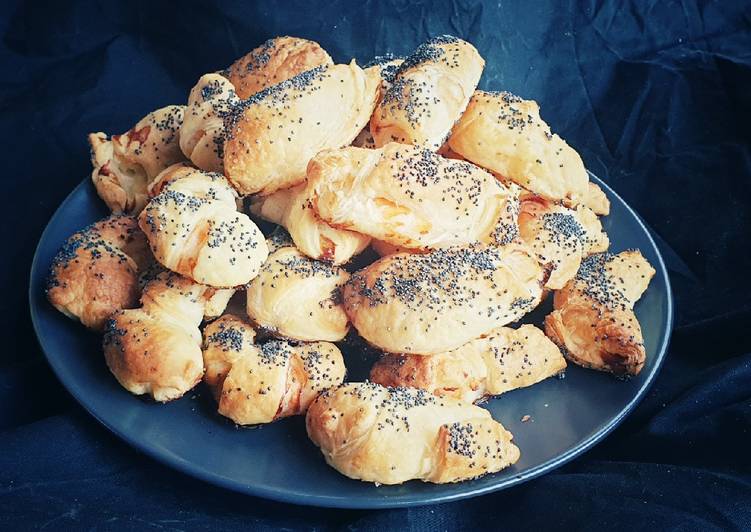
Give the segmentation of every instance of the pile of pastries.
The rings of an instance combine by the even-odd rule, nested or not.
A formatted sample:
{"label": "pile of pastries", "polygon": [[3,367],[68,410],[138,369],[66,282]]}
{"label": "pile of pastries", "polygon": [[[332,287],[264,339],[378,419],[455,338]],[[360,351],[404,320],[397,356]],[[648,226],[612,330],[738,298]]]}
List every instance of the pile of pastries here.
{"label": "pile of pastries", "polygon": [[[461,481],[501,470],[520,459],[510,433],[476,402],[561,374],[569,363],[625,376],[638,374],[646,359],[641,330],[632,308],[656,273],[637,249],[612,254],[599,217],[609,213],[608,197],[589,178],[580,156],[543,121],[536,103],[505,92],[477,90],[485,62],[470,42],[442,35],[425,42],[406,58],[378,57],[370,65],[338,64],[315,42],[288,36],[269,40],[222,71],[203,75],[187,96],[187,103],[154,110],[121,135],[91,133],[92,182],[113,214],[70,236],[51,265],[47,294],[50,302],[66,315],[103,334],[104,359],[112,374],[127,391],[162,402],[178,399],[202,381],[215,398],[219,413],[240,425],[266,424],[287,416],[305,415],[308,435],[330,465],[349,477],[389,485],[413,479],[439,483]],[[382,353],[366,382],[347,382],[347,361],[336,344],[352,336]],[[554,306],[541,327],[515,324],[549,296]],[[265,236],[256,224],[261,219],[278,225]]]}

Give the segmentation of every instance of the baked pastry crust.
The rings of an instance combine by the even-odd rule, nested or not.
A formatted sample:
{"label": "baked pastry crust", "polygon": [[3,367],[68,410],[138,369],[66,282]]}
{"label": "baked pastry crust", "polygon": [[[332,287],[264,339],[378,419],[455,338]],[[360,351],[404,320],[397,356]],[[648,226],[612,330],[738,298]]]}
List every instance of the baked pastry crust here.
{"label": "baked pastry crust", "polygon": [[151,258],[145,236],[140,230],[134,217],[126,215],[112,215],[75,233],[67,239],[53,260],[47,281],[46,294],[51,304],[68,317],[79,320],[84,326],[101,331],[107,318],[117,310],[136,306],[140,292],[138,284],[139,271],[146,267]]}
{"label": "baked pastry crust", "polygon": [[183,122],[180,131],[179,145],[184,155],[197,167],[205,171],[222,173],[225,136],[224,119],[240,101],[231,82],[220,74],[210,73],[202,76],[190,92]]}
{"label": "baked pastry crust", "polygon": [[320,152],[308,164],[308,183],[313,189],[311,203],[319,216],[333,226],[351,230],[400,246],[416,249],[424,249],[476,241],[491,232],[502,214],[509,190],[482,169],[469,163],[444,158],[427,149],[396,143],[390,143],[382,148],[373,150],[353,147]]}
{"label": "baked pastry crust", "polygon": [[160,191],[148,204],[139,217],[139,225],[146,235],[155,257],[162,265],[196,281],[216,288],[230,288],[247,283],[257,274],[268,254],[266,244],[259,229],[246,215],[237,211],[236,192],[221,174],[209,173],[183,166],[171,168],[169,177],[162,176],[158,179]]}
{"label": "baked pastry crust", "polygon": [[204,331],[203,355],[206,368],[204,379],[218,403],[218,412],[241,425],[268,423],[283,417],[304,414],[310,404],[322,390],[342,383],[346,370],[341,352],[334,344],[323,342],[294,345],[276,339],[261,345],[253,345],[255,333],[248,323],[237,317],[226,315],[208,325]]}
{"label": "baked pastry crust", "polygon": [[445,142],[452,128],[466,107],[480,79],[485,62],[471,43],[449,36],[443,35],[429,40],[418,47],[399,67],[374,112],[370,122],[370,130],[378,148],[392,142],[411,144],[436,150]]}
{"label": "baked pastry crust", "polygon": [[583,260],[576,277],[554,294],[554,311],[545,318],[545,333],[558,345],[569,360],[581,366],[622,375],[636,375],[641,371],[646,357],[640,325],[632,308],[646,289],[655,271],[638,250],[628,250],[615,255],[606,253],[592,255]]}
{"label": "baked pastry crust", "polygon": [[350,478],[383,484],[399,484],[412,479],[436,483],[458,482],[501,470],[516,462],[520,455],[519,450],[511,441],[513,436],[484,409],[448,398],[438,398],[423,390],[412,388],[388,388],[372,383],[347,383],[322,392],[307,410],[306,425],[309,437],[321,450],[327,463]]}
{"label": "baked pastry crust", "polygon": [[199,382],[203,374],[203,364],[199,326],[203,318],[205,302],[213,294],[214,290],[175,273],[164,271],[147,284],[142,294],[140,308],[117,311],[107,322],[103,342],[105,359],[110,370],[123,387],[130,392],[137,395],[149,394],[157,401],[164,402],[179,398]]}
{"label": "baked pastry crust", "polygon": [[345,337],[349,327],[348,319],[341,302],[340,290],[350,277],[347,271],[331,264],[310,259],[293,247],[282,247],[270,255],[257,276],[252,280],[247,289],[247,313],[254,323],[278,336],[304,341],[338,341]]}
{"label": "baked pastry crust", "polygon": [[609,246],[609,240],[596,215],[586,207],[581,205],[573,210],[536,195],[526,195],[521,202],[519,218],[520,237],[534,252],[540,262],[550,273],[545,285],[549,289],[560,289],[576,275],[583,257],[592,253],[605,251]]}
{"label": "baked pastry crust", "polygon": [[370,380],[383,386],[396,387],[400,386],[422,388],[437,396],[448,397],[467,402],[474,402],[518,388],[530,386],[552,376],[562,373],[566,367],[566,361],[556,345],[537,327],[527,324],[515,329],[504,327],[497,328],[485,337],[473,340],[455,350],[430,356],[408,355],[384,355],[371,369]]}
{"label": "baked pastry crust", "polygon": [[610,210],[610,202],[603,190],[594,182],[590,181],[588,185],[587,195],[583,201],[583,205],[592,210],[596,215],[605,216],[609,214]]}
{"label": "baked pastry crust", "polygon": [[93,167],[92,180],[99,196],[114,213],[139,213],[148,200],[147,193],[147,185],[160,172],[168,166],[184,159],[179,146],[179,133],[183,118],[185,106],[171,105],[149,113],[127,132],[121,135],[113,135],[109,140],[105,133],[93,133],[88,136],[91,152],[91,159]]}
{"label": "baked pastry crust", "polygon": [[343,291],[345,309],[353,325],[364,339],[387,352],[429,355],[452,350],[499,327],[515,321],[537,306],[542,296],[543,272],[537,261],[526,248],[516,244],[498,247],[479,244],[446,248],[423,254],[397,254],[388,256],[353,274]]}
{"label": "baked pastry crust", "polygon": [[552,134],[548,125],[540,118],[537,102],[522,99],[507,92],[487,92],[477,90],[471,100],[466,110],[454,128],[448,142],[451,149],[470,161],[520,185],[531,192],[555,201],[563,201],[570,206],[582,203],[588,195],[588,175],[579,154],[556,134]]}
{"label": "baked pastry crust", "polygon": [[264,219],[285,227],[299,250],[310,258],[327,261],[337,264],[344,264],[367,247],[370,242],[370,237],[356,232],[331,226],[320,218],[312,207],[311,200],[313,189],[305,183],[280,190],[266,196],[256,196],[252,198],[250,206],[251,213]]}
{"label": "baked pastry crust", "polygon": [[320,66],[259,92],[235,107],[225,120],[226,137],[224,153],[224,172],[241,194],[266,194],[304,182],[307,163],[318,151],[349,145],[366,124],[376,103],[380,78],[376,75],[367,75],[354,61],[348,65]]}
{"label": "baked pastry crust", "polygon": [[236,60],[227,70],[225,74],[230,82],[234,87],[239,98],[245,99],[262,90],[291,78],[301,73],[319,66],[333,64],[331,57],[318,43],[305,39],[287,36],[280,36],[268,40],[242,57]]}

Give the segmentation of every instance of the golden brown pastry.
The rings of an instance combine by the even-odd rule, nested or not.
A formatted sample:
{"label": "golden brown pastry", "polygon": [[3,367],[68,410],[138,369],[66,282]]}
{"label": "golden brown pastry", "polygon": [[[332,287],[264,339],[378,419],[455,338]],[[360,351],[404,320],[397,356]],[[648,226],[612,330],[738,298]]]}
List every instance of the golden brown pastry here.
{"label": "golden brown pastry", "polygon": [[526,248],[516,244],[499,247],[476,244],[470,246],[445,248],[422,254],[397,254],[388,256],[353,274],[343,291],[345,309],[353,325],[364,339],[387,352],[430,355],[452,350],[501,326],[515,321],[537,306],[542,295],[543,272],[537,261]]}
{"label": "golden brown pastry", "polygon": [[487,172],[469,163],[444,158],[429,150],[404,144],[390,143],[380,149],[371,150],[353,147],[319,152],[308,164],[308,183],[313,189],[311,203],[319,216],[333,226],[351,230],[400,246],[422,249],[476,241],[490,232],[502,214],[509,190],[496,180]]}
{"label": "golden brown pastry", "polygon": [[545,318],[545,333],[558,345],[569,360],[584,367],[610,372],[619,375],[637,375],[642,368],[646,357],[640,325],[633,311],[633,306],[647,287],[655,271],[638,250],[629,250],[615,255],[607,253],[596,254],[584,259],[575,278],[554,295],[554,311]]}
{"label": "golden brown pastry", "polygon": [[101,331],[107,318],[118,309],[136,307],[140,292],[138,284],[139,271],[145,268],[151,259],[145,237],[138,227],[136,218],[126,215],[112,215],[91,225],[69,237],[54,258],[47,281],[46,294],[52,305],[68,317],[80,320],[84,326]]}
{"label": "golden brown pastry", "polygon": [[375,105],[380,79],[378,75],[367,75],[354,61],[348,65],[321,66],[298,75],[286,81],[263,90],[234,107],[225,120],[226,137],[224,153],[224,172],[241,194],[261,193],[266,194],[301,183],[304,179],[308,161],[320,150],[345,146],[351,143],[367,122]]}
{"label": "golden brown pastry", "polygon": [[392,82],[378,103],[370,122],[370,130],[378,148],[392,142],[411,144],[436,150],[446,141],[452,128],[463,112],[478,83],[484,67],[484,61],[477,51],[471,44],[451,36],[444,35],[429,40],[418,47],[399,67]]}
{"label": "golden brown pastry", "polygon": [[227,315],[209,324],[204,331],[204,347],[203,354],[206,371],[204,379],[218,403],[218,412],[241,425],[268,423],[283,417],[303,414],[320,391],[342,383],[346,370],[341,353],[335,345],[327,342],[318,342],[294,346],[284,341],[274,340],[258,346],[253,344],[255,333],[247,323],[236,317]]}
{"label": "golden brown pastry", "polygon": [[595,183],[590,181],[588,184],[588,188],[586,196],[582,203],[585,206],[592,210],[597,215],[603,216],[604,215],[608,215],[610,211],[610,202],[602,189]]}
{"label": "golden brown pastry", "polygon": [[581,205],[575,210],[554,203],[537,195],[528,195],[522,200],[519,218],[520,235],[523,241],[534,251],[543,267],[549,270],[550,274],[545,285],[547,289],[560,289],[575,276],[583,257],[592,253],[606,251],[609,245],[609,240],[594,212]]}
{"label": "golden brown pastry", "polygon": [[236,60],[227,70],[225,74],[234,87],[239,98],[244,99],[266,88],[291,78],[301,73],[322,65],[329,65],[333,64],[331,57],[318,43],[305,39],[287,36],[271,38],[244,56]]}
{"label": "golden brown pastry", "polygon": [[322,392],[308,409],[306,424],[309,437],[321,450],[327,463],[348,477],[383,484],[398,484],[413,479],[436,483],[458,482],[501,470],[516,462],[521,454],[511,440],[513,436],[484,409],[449,398],[437,398],[424,390],[413,388],[388,388],[372,383],[348,383]]}
{"label": "golden brown pastry", "polygon": [[503,185],[507,189],[507,193],[501,205],[501,213],[499,218],[490,232],[481,239],[482,242],[497,246],[503,246],[514,242],[521,243],[519,223],[519,216],[521,208],[521,200],[522,188],[512,182],[508,182]]}
{"label": "golden brown pastry", "polygon": [[[377,56],[364,67],[366,73],[371,75],[376,74],[380,76],[379,101],[390,87],[396,73],[404,60],[402,57],[394,57],[391,53],[383,56]],[[353,141],[352,146],[371,149],[376,148],[376,143],[371,133],[369,124],[367,124]]]}
{"label": "golden brown pastry", "polygon": [[[228,307],[230,301],[237,292],[236,288],[227,288],[225,289],[215,289],[211,295],[207,295],[204,308],[204,319],[209,320],[214,319],[222,315]],[[161,274],[169,271],[157,262],[151,261],[145,269],[139,269],[138,283],[139,289],[138,293],[140,294],[148,283],[156,278]],[[244,309],[244,296],[241,308]],[[144,245],[148,246],[144,237]]]}
{"label": "golden brown pastry", "polygon": [[259,326],[283,337],[304,341],[314,341],[318,340],[337,341],[343,339],[348,330],[348,319],[341,303],[340,289],[350,277],[346,270],[327,263],[310,259],[293,247],[283,247],[270,255],[258,275],[247,287],[247,314]]}
{"label": "golden brown pastry", "polygon": [[108,140],[106,133],[91,133],[88,138],[91,150],[91,158],[93,167],[92,180],[99,195],[114,213],[129,212],[138,214],[147,202],[147,185],[161,171],[168,166],[184,159],[179,144],[179,134],[185,107],[172,105],[153,111],[140,120],[132,129],[121,135],[114,135]]}
{"label": "golden brown pastry", "polygon": [[256,196],[251,200],[250,211],[257,216],[285,227],[299,250],[310,258],[331,262],[335,264],[344,264],[367,247],[371,237],[352,231],[336,228],[321,220],[312,207],[310,200],[313,190],[305,183],[290,188],[279,190],[267,196]]}
{"label": "golden brown pastry", "polygon": [[125,389],[136,395],[150,394],[157,401],[163,402],[179,398],[199,382],[203,374],[200,325],[204,312],[205,301],[213,294],[214,290],[172,272],[162,272],[143,289],[140,308],[118,311],[107,321],[103,343],[105,358],[109,369]]}
{"label": "golden brown pastry", "polygon": [[190,92],[183,122],[180,131],[179,145],[184,155],[197,167],[205,171],[222,172],[225,136],[224,119],[240,101],[231,82],[219,74],[211,73],[201,77]]}
{"label": "golden brown pastry", "polygon": [[566,361],[554,343],[549,340],[541,330],[532,325],[523,325],[517,329],[502,327],[494,330],[485,337],[473,340],[455,350],[430,356],[410,355],[384,355],[371,369],[370,380],[379,384],[392,387],[405,386],[425,389],[438,396],[450,397],[467,402],[474,402],[489,396],[498,395],[511,390],[532,385],[564,371],[566,367]]}
{"label": "golden brown pastry", "polygon": [[463,115],[454,128],[449,141],[450,148],[468,160],[520,185],[529,191],[555,201],[563,201],[569,205],[581,204],[588,196],[588,175],[579,154],[556,134],[552,134],[549,127],[540,117],[537,102],[525,100],[507,92],[494,92],[476,91]]}
{"label": "golden brown pastry", "polygon": [[221,174],[204,172],[188,167],[182,167],[175,170],[172,176],[161,181],[161,191],[148,204],[139,217],[139,224],[146,235],[155,257],[160,263],[171,270],[191,278],[197,282],[220,288],[229,288],[248,283],[258,272],[268,254],[266,244],[259,229],[246,215],[237,211],[235,191]]}

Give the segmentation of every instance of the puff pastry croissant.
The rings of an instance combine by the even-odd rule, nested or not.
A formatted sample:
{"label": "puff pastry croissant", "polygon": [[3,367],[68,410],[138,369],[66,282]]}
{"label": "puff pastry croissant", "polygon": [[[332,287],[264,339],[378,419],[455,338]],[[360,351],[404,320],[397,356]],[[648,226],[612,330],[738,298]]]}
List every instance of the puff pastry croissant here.
{"label": "puff pastry croissant", "polygon": [[325,340],[339,342],[348,332],[348,319],[341,302],[341,288],[350,276],[346,270],[330,264],[310,259],[293,247],[282,247],[270,255],[257,276],[252,280],[247,289],[247,314],[256,324],[282,337],[305,341]]}
{"label": "puff pastry croissant", "polygon": [[313,190],[311,202],[318,215],[331,225],[355,231],[403,247],[423,249],[476,241],[491,232],[502,214],[510,191],[487,172],[469,163],[444,158],[427,149],[396,143],[390,143],[380,149],[372,150],[353,147],[320,152],[308,164],[308,181]]}
{"label": "puff pastry croissant", "polygon": [[327,342],[318,342],[294,346],[284,341],[274,340],[261,345],[253,345],[255,334],[252,328],[241,319],[230,315],[226,315],[208,325],[204,331],[204,345],[203,354],[206,371],[204,379],[217,401],[219,413],[242,425],[268,423],[280,418],[304,413],[320,391],[343,382],[346,370],[341,353],[335,345]]}
{"label": "puff pastry croissant", "polygon": [[449,141],[450,148],[468,160],[520,185],[531,192],[552,200],[563,201],[570,205],[575,205],[584,201],[588,194],[588,175],[579,154],[556,134],[552,134],[549,127],[540,117],[537,102],[525,100],[507,92],[494,92],[476,91],[469,103],[465,112],[454,128]]}
{"label": "puff pastry croissant", "polygon": [[53,260],[47,281],[46,294],[52,305],[68,317],[80,320],[83,325],[96,330],[102,329],[106,320],[114,311],[136,306],[140,292],[138,282],[139,272],[147,266],[151,258],[145,236],[140,230],[134,217],[126,215],[112,215],[73,234],[60,249]]}
{"label": "puff pastry croissant", "polygon": [[515,244],[499,247],[475,244],[470,246],[445,248],[422,254],[397,254],[384,257],[364,269],[354,273],[343,291],[345,309],[353,325],[364,339],[387,352],[430,355],[452,350],[498,327],[515,321],[537,306],[542,295],[543,272],[537,261],[526,248]]}
{"label": "puff pastry croissant", "polygon": [[314,190],[305,183],[290,188],[279,190],[267,196],[254,196],[251,201],[250,210],[255,215],[288,228],[289,233],[298,249],[310,258],[327,261],[337,264],[344,264],[367,247],[371,240],[368,236],[352,231],[331,226],[319,217],[312,207],[311,198]]}
{"label": "puff pastry croissant", "polygon": [[316,42],[300,38],[285,36],[271,38],[244,56],[235,61],[226,71],[227,78],[232,83],[239,98],[244,99],[266,88],[291,78],[301,73],[323,65],[329,65],[333,63],[327,52]]}
{"label": "puff pastry croissant", "polygon": [[320,66],[259,92],[235,107],[225,120],[226,137],[224,153],[224,172],[242,195],[257,193],[268,194],[280,189],[296,185],[304,181],[307,162],[320,150],[345,146],[351,143],[368,121],[376,102],[380,78],[377,74],[368,76],[354,61],[348,65]]}
{"label": "puff pastry croissant", "polygon": [[150,201],[139,217],[139,223],[147,237],[155,257],[163,266],[201,283],[215,287],[228,288],[247,283],[257,274],[268,253],[263,236],[255,224],[244,214],[237,211],[236,192],[221,174],[204,172],[187,167],[178,167],[170,177],[160,176],[161,191]]}
{"label": "puff pastry croissant", "polygon": [[593,253],[606,251],[609,245],[609,239],[602,229],[601,223],[592,211],[582,205],[573,210],[535,195],[526,195],[521,202],[519,218],[520,235],[522,239],[535,253],[543,266],[551,271],[545,287],[549,289],[560,289],[575,276],[583,257]]}
{"label": "puff pastry croissant", "polygon": [[463,112],[479,81],[484,67],[484,61],[472,45],[455,37],[444,35],[429,40],[421,45],[399,66],[371,118],[370,129],[377,148],[391,142],[412,144],[436,150],[445,142],[454,124]]}
{"label": "puff pastry croissant", "polygon": [[402,386],[426,389],[435,395],[449,397],[472,403],[488,396],[498,395],[511,390],[532,385],[566,370],[566,362],[556,345],[547,338],[541,330],[532,325],[523,325],[517,329],[502,327],[494,330],[485,337],[473,340],[455,350],[430,356],[408,355],[384,355],[371,369],[370,380],[379,384],[393,387]]}
{"label": "puff pastry croissant", "polygon": [[179,144],[179,135],[184,113],[185,106],[171,105],[149,113],[127,132],[121,135],[114,135],[108,139],[105,133],[91,133],[88,138],[91,150],[91,158],[93,167],[92,180],[99,195],[111,210],[116,213],[139,213],[148,200],[147,193],[147,185],[165,168],[184,159]]}
{"label": "puff pastry croissant", "polygon": [[449,398],[437,398],[424,390],[413,388],[388,388],[372,383],[348,383],[322,392],[308,409],[306,424],[309,437],[321,450],[328,464],[350,478],[385,484],[397,484],[413,479],[436,483],[450,483],[474,478],[503,469],[516,462],[521,454],[512,441],[512,435],[484,409]]}
{"label": "puff pastry croissant", "polygon": [[545,318],[545,333],[558,345],[569,360],[582,366],[609,372],[619,375],[636,375],[641,371],[646,357],[641,328],[632,308],[647,287],[655,271],[638,250],[629,250],[615,255],[607,253],[595,254],[583,260],[576,277],[567,283],[565,287],[554,294],[554,311]]}
{"label": "puff pastry croissant", "polygon": [[203,374],[200,325],[203,317],[206,300],[213,294],[214,290],[172,272],[162,272],[143,289],[140,308],[118,311],[107,322],[103,342],[105,359],[110,370],[124,388],[136,395],[150,394],[157,401],[164,402],[179,398],[199,382]]}

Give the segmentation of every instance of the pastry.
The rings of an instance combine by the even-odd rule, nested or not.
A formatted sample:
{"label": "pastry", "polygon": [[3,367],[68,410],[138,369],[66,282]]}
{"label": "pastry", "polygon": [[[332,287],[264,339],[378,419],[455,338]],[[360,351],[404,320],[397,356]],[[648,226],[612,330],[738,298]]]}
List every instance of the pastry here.
{"label": "pastry", "polygon": [[454,127],[449,142],[450,148],[468,160],[520,185],[531,192],[555,201],[563,201],[570,206],[582,203],[588,195],[588,175],[579,154],[556,134],[552,134],[549,127],[540,117],[537,102],[525,100],[507,92],[494,92],[476,91],[463,115]]}
{"label": "pastry", "polygon": [[310,200],[313,191],[305,182],[299,185],[280,190],[266,196],[256,196],[252,198],[250,208],[251,213],[264,219],[285,227],[299,250],[310,258],[327,261],[337,264],[344,264],[367,247],[370,241],[370,237],[356,232],[334,227],[322,220],[313,209]]}
{"label": "pastry", "polygon": [[88,136],[93,167],[92,179],[98,194],[114,213],[139,213],[148,200],[146,191],[148,183],[161,171],[168,166],[184,159],[179,146],[179,132],[183,120],[184,106],[171,105],[151,112],[142,119],[129,131],[121,135],[114,135],[108,140],[106,133],[93,133]]}
{"label": "pastry", "polygon": [[247,323],[237,317],[226,315],[208,325],[204,331],[203,357],[206,370],[204,379],[218,403],[218,412],[240,425],[267,423],[283,417],[304,414],[310,404],[321,390],[343,383],[346,370],[341,353],[335,345],[327,342],[306,343],[294,346],[284,341],[276,340],[260,345],[253,345],[255,333]]}
{"label": "pastry", "polygon": [[390,142],[408,143],[436,151],[445,142],[452,128],[463,112],[478,83],[484,67],[484,61],[472,45],[455,37],[444,35],[429,40],[418,47],[398,68],[390,85],[379,102],[370,121],[370,130],[378,148]]}
{"label": "pastry", "polygon": [[588,184],[588,188],[586,196],[582,203],[585,206],[596,214],[601,216],[610,214],[610,202],[602,189],[595,183],[590,181]]}
{"label": "pastry", "polygon": [[476,241],[490,232],[503,212],[505,201],[510,192],[487,172],[469,163],[444,158],[429,150],[402,144],[390,143],[380,149],[372,150],[353,147],[319,152],[308,164],[308,183],[313,189],[311,203],[319,216],[333,226],[351,230],[403,247],[423,249]]}
{"label": "pastry", "polygon": [[497,328],[485,337],[473,340],[455,350],[430,356],[410,355],[385,355],[371,368],[370,381],[389,387],[407,386],[425,389],[435,395],[449,397],[468,402],[473,402],[518,388],[529,386],[563,372],[566,367],[566,361],[557,347],[541,330],[532,325],[523,325],[517,329],[506,327]]}
{"label": "pastry", "polygon": [[[404,60],[402,57],[396,57],[391,54],[381,56],[377,56],[363,67],[367,74],[376,74],[380,77],[379,96],[379,101],[390,87],[396,73]],[[352,146],[371,149],[376,148],[376,144],[372,134],[368,123],[353,141]]]}
{"label": "pastry", "polygon": [[556,292],[554,298],[554,311],[545,318],[545,333],[558,345],[569,360],[582,366],[621,375],[636,375],[641,371],[646,357],[641,328],[633,310],[634,304],[646,289],[655,271],[638,250],[628,250],[615,255],[608,253],[595,254],[584,259],[575,278],[568,282],[564,288]]}
{"label": "pastry", "polygon": [[220,74],[210,73],[201,77],[190,92],[183,122],[181,127],[179,144],[184,155],[197,167],[205,171],[222,172],[225,139],[224,120],[234,106],[238,105],[240,100],[232,83]]}
{"label": "pastry", "polygon": [[126,215],[112,215],[77,232],[67,239],[54,258],[47,281],[46,294],[52,305],[68,317],[80,320],[84,326],[101,331],[107,318],[118,309],[136,307],[140,292],[138,284],[139,271],[146,267],[151,258],[144,234],[140,230],[134,217]]}
{"label": "pastry", "polygon": [[575,276],[583,257],[592,253],[606,251],[609,245],[609,239],[602,229],[601,223],[590,209],[581,205],[574,210],[554,203],[539,196],[529,195],[522,200],[519,217],[520,234],[523,241],[534,251],[543,267],[549,270],[550,274],[544,286],[549,289],[560,289]]}
{"label": "pastry", "polygon": [[257,276],[252,280],[247,289],[247,313],[254,323],[278,336],[304,341],[340,341],[348,332],[348,319],[341,304],[341,288],[349,278],[349,273],[342,268],[308,258],[293,247],[283,247],[270,255]]}
{"label": "pastry", "polygon": [[499,247],[476,244],[470,246],[445,248],[422,254],[397,254],[388,256],[353,274],[343,291],[344,307],[353,325],[364,339],[387,352],[430,355],[452,350],[501,326],[515,321],[537,306],[542,295],[543,273],[536,259],[522,246],[515,244]]}
{"label": "pastry", "polygon": [[[230,301],[237,292],[236,288],[227,288],[225,289],[215,289],[212,294],[207,295],[204,308],[204,319],[209,320],[214,319],[222,315],[228,307]],[[156,278],[161,274],[169,271],[157,262],[151,261],[148,266],[144,269],[139,270],[138,281],[139,291],[139,295],[148,283]],[[149,246],[146,242],[144,237],[144,245]],[[242,308],[244,309],[244,298]]]}
{"label": "pastry", "polygon": [[268,87],[275,85],[301,73],[323,65],[333,65],[332,59],[324,49],[316,42],[296,37],[283,36],[270,39],[233,63],[224,74],[233,86],[239,98],[245,99]]}
{"label": "pastry", "polygon": [[321,66],[298,75],[286,81],[263,90],[237,105],[225,119],[224,172],[242,195],[257,193],[269,194],[279,189],[291,187],[304,181],[308,161],[320,150],[345,146],[351,143],[367,122],[375,105],[380,79],[378,75],[367,75],[354,61],[348,65]]}
{"label": "pastry", "polygon": [[350,478],[383,484],[398,484],[413,479],[436,483],[458,482],[501,470],[516,462],[521,454],[512,441],[512,435],[484,409],[449,398],[438,398],[423,390],[412,388],[388,388],[372,383],[348,383],[322,392],[307,410],[306,425],[309,437],[321,450],[327,463]]}
{"label": "pastry", "polygon": [[149,394],[157,401],[164,402],[179,398],[199,382],[203,374],[200,325],[204,312],[205,301],[213,294],[214,290],[175,273],[164,271],[147,284],[142,294],[140,308],[118,311],[107,321],[103,342],[104,354],[109,369],[124,388],[135,395]]}
{"label": "pastry", "polygon": [[161,190],[147,205],[139,217],[139,223],[147,238],[156,259],[168,269],[189,277],[197,282],[220,288],[229,288],[248,283],[257,273],[268,255],[266,244],[260,231],[246,215],[237,211],[235,191],[221,174],[204,172],[187,167],[176,168],[173,176],[161,180]]}

